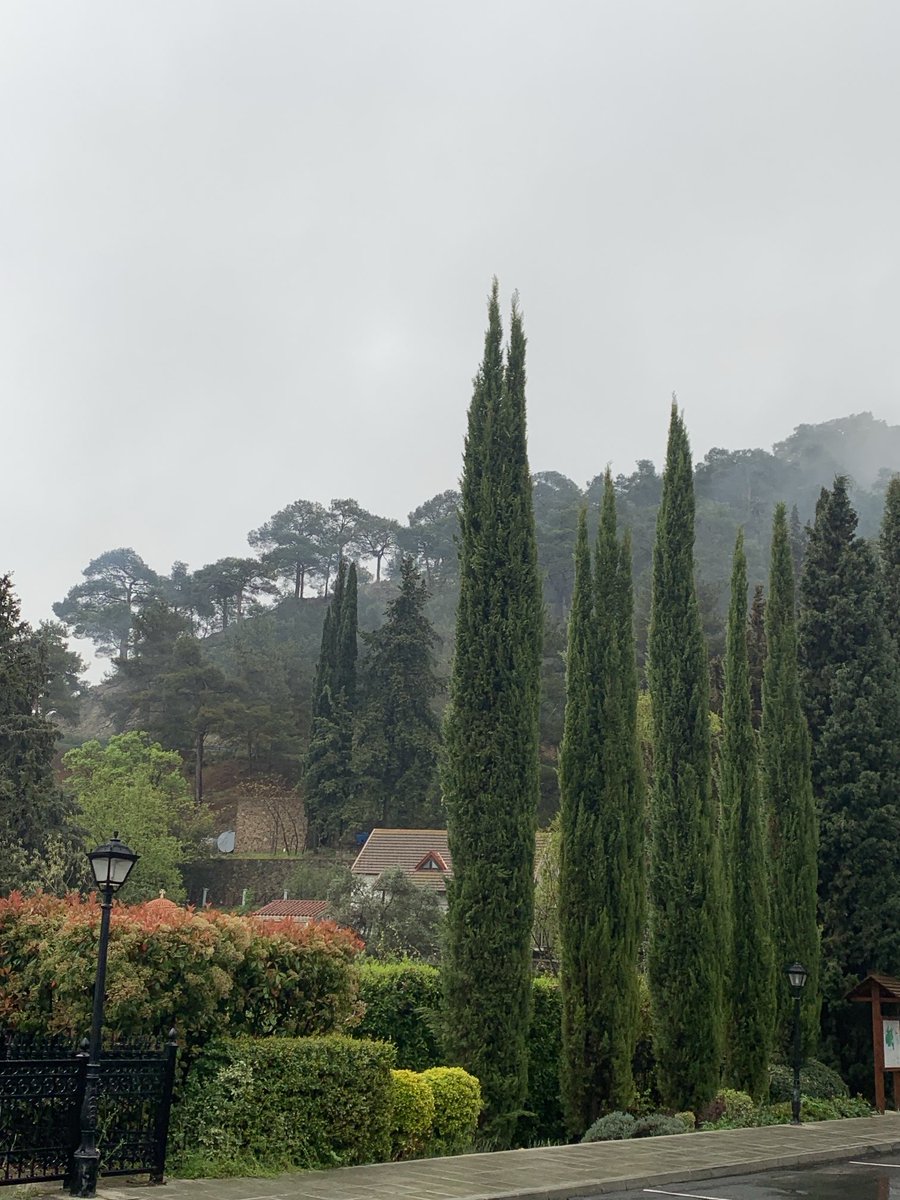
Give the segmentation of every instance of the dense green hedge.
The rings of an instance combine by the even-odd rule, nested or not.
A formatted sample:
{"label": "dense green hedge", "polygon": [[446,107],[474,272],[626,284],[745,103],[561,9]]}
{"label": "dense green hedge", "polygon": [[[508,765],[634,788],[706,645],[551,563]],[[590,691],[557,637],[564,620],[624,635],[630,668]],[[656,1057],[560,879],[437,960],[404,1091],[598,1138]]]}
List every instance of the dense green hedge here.
{"label": "dense green hedge", "polygon": [[483,1105],[479,1081],[460,1067],[435,1067],[423,1072],[421,1077],[431,1088],[435,1103],[434,1121],[429,1149],[433,1154],[460,1154],[470,1149]]}
{"label": "dense green hedge", "polygon": [[[287,1036],[310,1036],[343,1031],[356,1015],[357,983],[354,962],[362,944],[353,933],[328,923],[264,922],[213,911],[195,912],[157,901],[136,905],[114,905],[111,917],[105,1022],[106,1030],[124,1036],[159,1034],[176,1025],[181,1045],[192,1055],[213,1037],[276,1033]],[[89,1027],[101,908],[94,897],[84,901],[75,895],[61,899],[42,894],[25,897],[15,893],[0,900],[0,1024],[25,1032],[56,1033],[80,1039]]]}
{"label": "dense green hedge", "polygon": [[222,1040],[209,1047],[189,1077],[173,1115],[173,1173],[188,1175],[233,1175],[298,1167],[322,1167],[384,1161],[390,1157],[393,1102],[393,1047],[382,1042],[370,1042],[334,1035],[317,1038],[242,1038]]}
{"label": "dense green hedge", "polygon": [[359,996],[365,1009],[361,1022],[352,1030],[354,1036],[391,1041],[396,1048],[397,1068],[420,1072],[442,1063],[439,1039],[439,1026],[441,1003],[441,985],[439,971],[434,967],[415,962],[383,963],[368,961],[359,966]]}
{"label": "dense green hedge", "polygon": [[[424,964],[408,962],[389,964],[365,962],[359,965],[359,995],[366,1009],[362,1020],[352,1031],[352,1035],[393,1042],[396,1048],[398,1067],[418,1072],[445,1063],[440,1044],[441,982],[439,969]],[[558,979],[538,976],[533,982],[533,1012],[529,1040],[529,1092],[517,1139],[524,1143],[552,1141],[563,1137],[563,1126],[559,1092],[559,1078],[561,1043],[561,1012]]]}
{"label": "dense green hedge", "polygon": [[560,1093],[561,1026],[561,998],[558,978],[538,977],[533,980],[533,1002],[531,1026],[529,1036],[529,1083],[525,1117],[520,1120],[519,1139],[523,1144],[562,1140],[565,1135]]}

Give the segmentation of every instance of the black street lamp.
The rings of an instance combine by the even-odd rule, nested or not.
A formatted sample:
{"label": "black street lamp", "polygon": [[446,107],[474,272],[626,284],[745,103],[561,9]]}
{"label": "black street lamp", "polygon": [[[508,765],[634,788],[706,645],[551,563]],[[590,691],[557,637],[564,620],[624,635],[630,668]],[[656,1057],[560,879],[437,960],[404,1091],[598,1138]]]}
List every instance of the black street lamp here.
{"label": "black street lamp", "polygon": [[74,1157],[74,1172],[70,1194],[80,1197],[92,1197],[96,1195],[99,1155],[97,1143],[98,1089],[110,917],[113,895],[122,887],[139,857],[114,834],[112,839],[88,854],[96,885],[101,893],[101,919],[97,966],[94,986],[92,1018],[84,1096],[81,1112],[81,1140]]}
{"label": "black street lamp", "polygon": [[795,961],[784,969],[788,978],[794,1003],[793,1056],[792,1125],[801,1125],[800,1110],[801,1106],[800,1093],[801,1046],[800,1035],[800,1027],[801,999],[809,974],[808,970],[801,964]]}

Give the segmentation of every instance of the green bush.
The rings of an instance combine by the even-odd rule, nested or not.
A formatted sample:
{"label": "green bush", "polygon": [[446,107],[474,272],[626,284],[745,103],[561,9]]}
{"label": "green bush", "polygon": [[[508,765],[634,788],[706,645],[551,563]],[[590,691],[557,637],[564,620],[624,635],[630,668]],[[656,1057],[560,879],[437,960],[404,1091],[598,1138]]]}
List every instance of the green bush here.
{"label": "green bush", "polygon": [[[288,1036],[328,1034],[344,1028],[356,1017],[357,985],[353,963],[362,946],[356,936],[329,923],[263,922],[210,910],[201,913],[155,902],[136,905],[114,905],[111,917],[105,1027],[123,1037],[158,1034],[175,1025],[189,1058],[213,1037],[277,1033]],[[13,1029],[80,1037],[89,1026],[100,910],[95,898],[85,901],[74,895],[61,899],[42,894],[25,897],[15,894],[0,900],[0,1023]]]}
{"label": "green bush", "polygon": [[391,1151],[392,1077],[393,1047],[383,1043],[362,1041],[336,1035],[317,1038],[226,1038],[210,1046],[191,1074],[173,1114],[174,1173],[214,1175],[240,1174],[297,1167],[322,1167],[388,1160]]}
{"label": "green bush", "polygon": [[525,1106],[526,1112],[519,1123],[518,1140],[525,1144],[543,1143],[560,1140],[565,1136],[565,1130],[560,1095],[561,1023],[561,1000],[559,980],[552,977],[536,977],[533,981],[533,1009],[528,1041],[529,1057],[529,1086]]}
{"label": "green bush", "polygon": [[[839,1098],[849,1098],[849,1089],[838,1073],[817,1060],[809,1059],[802,1068],[800,1075],[801,1093],[811,1098],[827,1100]],[[774,1104],[791,1099],[793,1086],[793,1072],[790,1067],[780,1064],[774,1064],[769,1067],[769,1100]]]}
{"label": "green bush", "polygon": [[396,1159],[416,1157],[424,1152],[432,1137],[436,1110],[435,1097],[432,1085],[420,1074],[401,1069],[392,1071],[391,1122],[391,1158]]}
{"label": "green bush", "polygon": [[[444,1062],[440,1044],[441,984],[439,969],[415,962],[383,963],[367,961],[358,965],[359,995],[365,1009],[361,1021],[351,1032],[351,1036],[390,1041],[396,1046],[397,1067],[419,1072]],[[561,1009],[559,981],[551,977],[536,977],[533,983],[533,1010],[529,1036],[529,1093],[518,1133],[519,1140],[524,1143],[556,1141],[564,1136],[564,1130],[559,1091],[561,1043]]]}
{"label": "green bush", "polygon": [[582,1138],[583,1143],[611,1140],[619,1140],[631,1137],[636,1123],[636,1118],[629,1113],[615,1111],[599,1118],[592,1124]]}
{"label": "green bush", "polygon": [[637,1119],[629,1137],[636,1138],[682,1134],[687,1132],[684,1122],[678,1117],[660,1113],[646,1115]]}
{"label": "green bush", "polygon": [[431,1088],[434,1096],[435,1110],[432,1140],[429,1148],[432,1153],[451,1154],[463,1153],[471,1148],[482,1107],[482,1099],[479,1081],[459,1067],[436,1067],[425,1071],[421,1076]]}
{"label": "green bush", "polygon": [[738,1124],[745,1125],[751,1123],[756,1107],[751,1096],[745,1092],[725,1088],[717,1094],[716,1101],[721,1104],[722,1116]]}
{"label": "green bush", "polygon": [[676,1118],[680,1120],[688,1131],[694,1130],[696,1126],[696,1115],[691,1111],[683,1111],[674,1114]]}
{"label": "green bush", "polygon": [[359,995],[365,1009],[361,1021],[353,1031],[354,1036],[393,1042],[396,1048],[396,1061],[399,1068],[415,1071],[422,1071],[442,1063],[438,1034],[438,1027],[441,1004],[441,985],[439,971],[434,967],[414,962],[382,963],[367,960],[359,966]]}

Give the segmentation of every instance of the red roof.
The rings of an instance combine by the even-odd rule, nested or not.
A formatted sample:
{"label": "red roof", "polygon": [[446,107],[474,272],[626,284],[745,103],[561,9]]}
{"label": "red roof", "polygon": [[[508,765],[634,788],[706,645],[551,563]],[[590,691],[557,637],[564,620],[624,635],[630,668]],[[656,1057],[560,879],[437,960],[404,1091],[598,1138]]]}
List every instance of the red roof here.
{"label": "red roof", "polygon": [[314,920],[322,916],[327,907],[327,901],[301,900],[276,900],[267,904],[253,914],[258,917],[269,918],[297,918]]}

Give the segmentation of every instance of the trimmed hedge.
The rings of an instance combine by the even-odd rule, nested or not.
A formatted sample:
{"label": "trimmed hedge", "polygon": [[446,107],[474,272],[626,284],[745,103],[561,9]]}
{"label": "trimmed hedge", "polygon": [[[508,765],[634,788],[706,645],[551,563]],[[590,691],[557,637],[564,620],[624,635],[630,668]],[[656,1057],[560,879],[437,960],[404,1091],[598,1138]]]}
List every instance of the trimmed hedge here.
{"label": "trimmed hedge", "polygon": [[435,1113],[430,1149],[434,1154],[458,1154],[470,1149],[483,1105],[480,1084],[476,1078],[459,1067],[434,1067],[422,1073],[421,1077],[432,1088],[435,1104]]}
{"label": "trimmed hedge", "polygon": [[[386,964],[366,961],[359,965],[359,996],[366,1010],[360,1022],[351,1032],[353,1036],[373,1038],[392,1042],[396,1046],[398,1067],[418,1071],[441,1065],[444,1061],[440,1045],[441,983],[439,970],[433,966],[410,962]],[[559,1078],[561,1047],[561,1005],[558,979],[538,976],[533,982],[533,1006],[529,1042],[529,1092],[517,1139],[523,1143],[554,1141],[565,1136],[559,1090]]]}
{"label": "trimmed hedge", "polygon": [[416,1157],[424,1153],[433,1133],[436,1109],[434,1092],[428,1080],[421,1075],[405,1069],[392,1071],[391,1156],[394,1160]]}
{"label": "trimmed hedge", "polygon": [[394,1051],[390,1045],[333,1035],[319,1038],[226,1038],[212,1045],[198,1062],[173,1113],[173,1173],[188,1175],[234,1175],[299,1167],[324,1167],[382,1161],[390,1158],[394,1085],[391,1073]]}
{"label": "trimmed hedge", "polygon": [[529,1056],[529,1079],[528,1094],[525,1105],[526,1115],[521,1119],[517,1139],[524,1144],[565,1140],[565,1128],[560,1093],[561,1033],[561,997],[559,979],[552,977],[536,977],[533,981],[533,995],[532,1017],[528,1040]]}
{"label": "trimmed hedge", "polygon": [[439,971],[435,967],[413,962],[385,963],[366,961],[359,965],[359,996],[364,1008],[362,1019],[353,1031],[353,1036],[391,1041],[396,1046],[396,1060],[399,1068],[419,1072],[442,1063],[438,1034],[441,1006],[441,984]]}
{"label": "trimmed hedge", "polygon": [[[209,910],[198,912],[153,901],[138,905],[114,904],[111,919],[105,1024],[107,1031],[125,1036],[157,1034],[175,1025],[189,1056],[213,1037],[277,1033],[289,1036],[327,1034],[343,1028],[357,1017],[357,982],[353,964],[362,944],[353,933],[328,923],[264,922]],[[15,893],[0,902],[0,1024],[27,1032],[54,1033],[80,1038],[90,1026],[92,986],[95,972],[100,908],[95,897],[85,901],[74,895],[61,899],[42,894],[26,897]]]}

